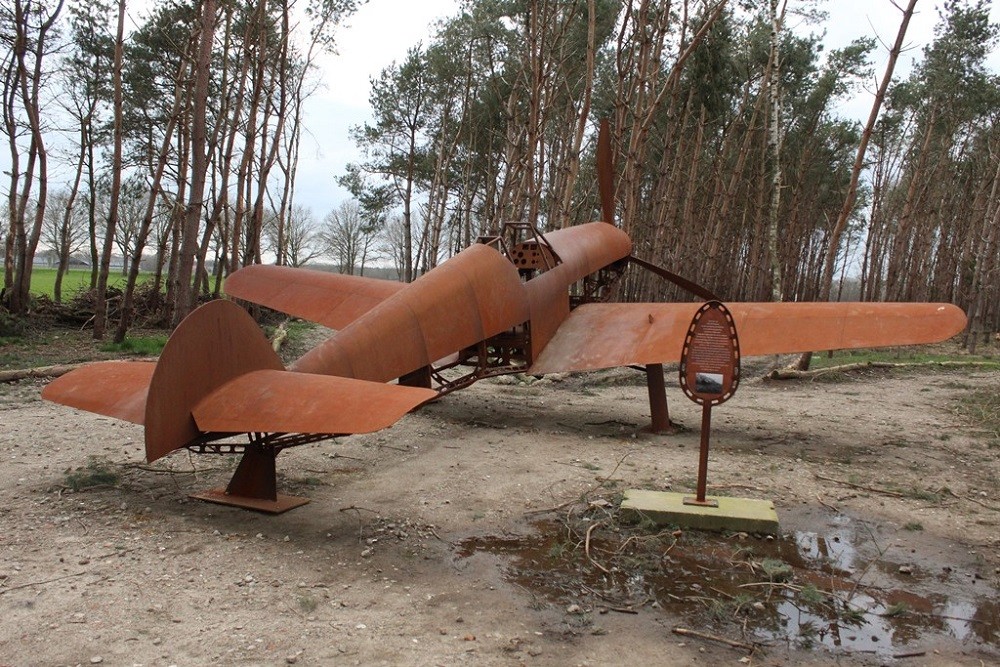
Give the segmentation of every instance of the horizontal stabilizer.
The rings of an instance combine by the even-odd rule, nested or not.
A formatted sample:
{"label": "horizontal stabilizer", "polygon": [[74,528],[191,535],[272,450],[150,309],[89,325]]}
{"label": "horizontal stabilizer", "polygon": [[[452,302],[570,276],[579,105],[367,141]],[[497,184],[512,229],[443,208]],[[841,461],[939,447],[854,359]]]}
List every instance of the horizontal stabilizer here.
{"label": "horizontal stabilizer", "polygon": [[225,290],[228,295],[265,306],[272,309],[335,329],[341,329],[405,286],[398,282],[283,266],[265,265],[252,265],[243,268],[230,275],[225,282]]}
{"label": "horizontal stabilizer", "polygon": [[438,395],[433,390],[338,377],[272,370],[258,370],[240,376],[226,383],[201,400],[192,411],[199,430],[213,432],[255,432],[341,435],[372,432],[390,426],[410,411]]}
{"label": "horizontal stabilizer", "polygon": [[[815,351],[920,344],[943,341],[962,331],[967,322],[962,310],[950,304],[932,303],[808,303],[726,303],[734,318],[742,356],[795,353]],[[585,304],[574,310],[539,356],[529,372],[540,374],[555,372],[591,370],[637,364],[678,362],[689,324],[701,303],[615,304]]]}
{"label": "horizontal stabilizer", "polygon": [[45,400],[139,424],[144,424],[146,400],[151,377],[156,366],[155,362],[119,361],[109,361],[90,364],[72,371],[53,380],[42,390],[42,396]]}

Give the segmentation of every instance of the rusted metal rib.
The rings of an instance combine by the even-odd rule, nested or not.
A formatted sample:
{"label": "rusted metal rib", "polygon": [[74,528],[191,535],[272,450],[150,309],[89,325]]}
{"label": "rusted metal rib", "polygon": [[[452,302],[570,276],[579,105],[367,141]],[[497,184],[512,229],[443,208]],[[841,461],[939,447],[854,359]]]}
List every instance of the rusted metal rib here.
{"label": "rusted metal rib", "polygon": [[[900,303],[735,303],[728,306],[736,322],[742,354],[746,356],[826,350],[932,343],[944,340],[962,331],[966,322],[964,312],[950,304]],[[587,304],[575,309],[529,370],[534,374],[598,369],[625,365],[673,362],[678,360],[686,330],[700,304]]]}
{"label": "rusted metal rib", "polygon": [[343,328],[403,288],[404,284],[400,282],[281,266],[254,265],[245,267],[230,275],[225,281],[225,290],[228,295],[255,303],[335,329]]}

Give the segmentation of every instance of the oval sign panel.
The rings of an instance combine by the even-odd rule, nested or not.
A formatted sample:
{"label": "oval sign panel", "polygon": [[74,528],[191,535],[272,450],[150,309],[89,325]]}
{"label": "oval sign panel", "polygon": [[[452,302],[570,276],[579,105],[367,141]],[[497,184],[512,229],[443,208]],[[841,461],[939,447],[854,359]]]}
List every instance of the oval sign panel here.
{"label": "oval sign panel", "polygon": [[735,392],[738,386],[740,373],[740,353],[735,323],[729,311],[720,301],[708,301],[696,312],[685,338],[680,360],[680,382],[682,390],[692,400],[699,404],[712,406],[720,404],[729,399]]}

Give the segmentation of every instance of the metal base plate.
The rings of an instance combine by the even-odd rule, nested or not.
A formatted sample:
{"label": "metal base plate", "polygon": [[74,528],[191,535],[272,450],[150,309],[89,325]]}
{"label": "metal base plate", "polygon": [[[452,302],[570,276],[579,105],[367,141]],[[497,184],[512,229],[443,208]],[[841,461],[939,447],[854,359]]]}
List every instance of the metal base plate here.
{"label": "metal base plate", "polygon": [[707,498],[703,501],[699,501],[696,497],[684,497],[682,502],[685,505],[718,508],[719,504],[718,500],[711,498]]}
{"label": "metal base plate", "polygon": [[229,494],[222,487],[190,495],[191,498],[213,503],[253,510],[273,514],[280,514],[311,502],[308,498],[277,494],[277,499],[273,500],[240,496]]}

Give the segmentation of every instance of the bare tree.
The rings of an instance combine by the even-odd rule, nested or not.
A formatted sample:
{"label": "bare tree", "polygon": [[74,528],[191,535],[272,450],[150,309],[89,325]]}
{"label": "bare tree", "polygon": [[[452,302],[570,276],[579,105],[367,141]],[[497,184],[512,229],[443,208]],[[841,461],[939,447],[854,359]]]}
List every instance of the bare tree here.
{"label": "bare tree", "polygon": [[57,259],[57,270],[53,296],[56,303],[62,303],[62,282],[73,254],[85,248],[88,234],[87,215],[74,205],[75,199],[69,191],[59,190],[50,195],[50,204],[46,211],[46,220],[42,235],[42,241],[51,248]]}
{"label": "bare tree", "polygon": [[[48,160],[41,105],[45,58],[50,52],[55,23],[63,7],[63,0],[59,0],[54,7],[44,2],[14,0],[13,5],[3,9],[0,18],[5,25],[0,41],[4,45],[2,80],[3,121],[11,157],[10,180],[8,194],[9,231],[5,246],[5,270],[4,293],[12,313],[23,313],[27,311],[33,260],[44,224],[48,182]],[[28,202],[34,202],[34,213],[30,226],[27,220]],[[27,147],[20,141],[22,131],[27,135]],[[20,159],[24,152],[27,159],[22,171]],[[37,193],[33,190],[37,175]]]}
{"label": "bare tree", "polygon": [[286,213],[282,221],[282,216],[277,212],[272,211],[266,218],[264,231],[268,244],[268,249],[276,255],[276,264],[297,267],[304,265],[319,255],[325,243],[317,232],[315,219],[310,208],[294,204]]}
{"label": "bare tree", "polygon": [[133,177],[123,183],[118,203],[117,222],[114,241],[122,257],[122,275],[127,277],[130,260],[139,261],[144,246],[137,244],[146,205],[146,198],[145,185],[142,179]]}
{"label": "bare tree", "polygon": [[198,55],[195,64],[195,81],[192,104],[191,147],[193,153],[190,191],[183,228],[183,238],[176,277],[176,298],[172,320],[175,327],[194,307],[195,296],[192,278],[195,256],[199,248],[198,232],[204,208],[203,200],[208,169],[206,150],[207,108],[212,48],[216,19],[216,0],[203,0],[201,7],[201,17]]}
{"label": "bare tree", "polygon": [[104,338],[107,321],[107,286],[113,239],[117,226],[118,204],[121,183],[123,127],[122,112],[122,69],[124,41],[125,0],[119,0],[117,26],[114,50],[114,58],[112,75],[113,113],[113,140],[112,175],[110,190],[109,215],[107,220],[98,276],[96,292],[93,337],[99,340]]}
{"label": "bare tree", "polygon": [[[362,218],[360,205],[352,199],[342,203],[325,217],[320,236],[327,251],[338,263],[340,272],[353,275],[357,269],[362,276],[374,247],[376,235],[376,228]],[[399,263],[397,268],[405,269],[406,243],[407,237],[405,223],[400,222],[399,255]]]}

